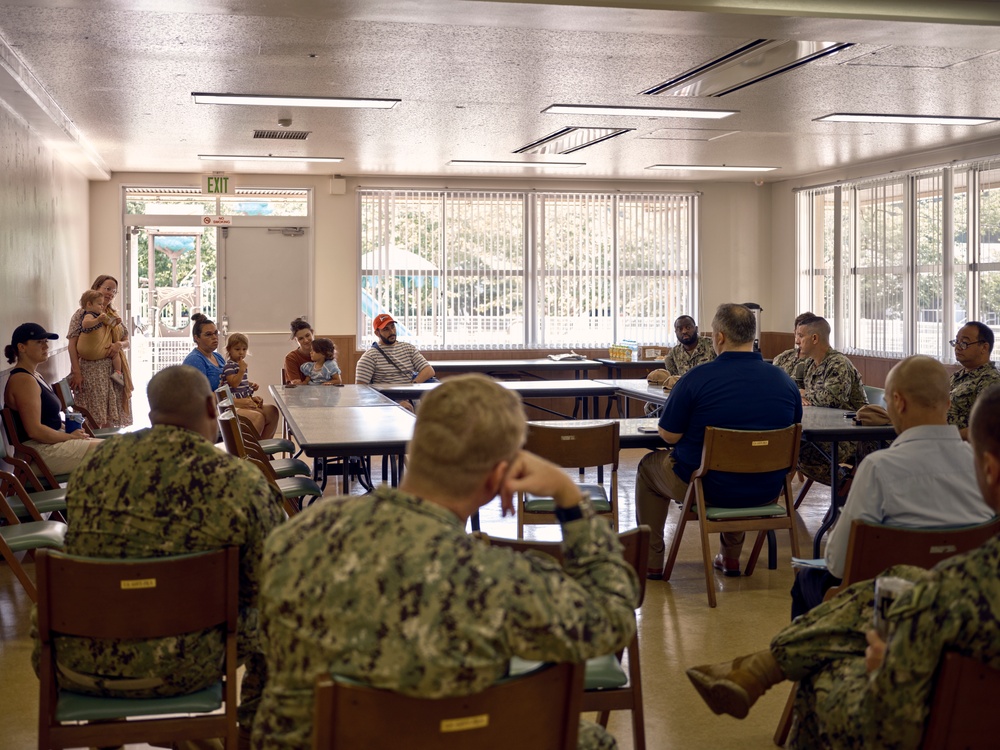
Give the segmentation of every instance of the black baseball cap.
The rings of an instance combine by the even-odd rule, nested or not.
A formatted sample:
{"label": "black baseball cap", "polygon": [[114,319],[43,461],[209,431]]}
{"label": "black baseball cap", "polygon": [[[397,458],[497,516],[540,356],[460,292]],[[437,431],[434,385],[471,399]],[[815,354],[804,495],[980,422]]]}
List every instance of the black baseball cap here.
{"label": "black baseball cap", "polygon": [[46,339],[51,340],[55,340],[59,338],[58,334],[47,332],[40,324],[30,322],[19,325],[14,331],[12,335],[11,344],[15,346],[35,340],[41,340]]}

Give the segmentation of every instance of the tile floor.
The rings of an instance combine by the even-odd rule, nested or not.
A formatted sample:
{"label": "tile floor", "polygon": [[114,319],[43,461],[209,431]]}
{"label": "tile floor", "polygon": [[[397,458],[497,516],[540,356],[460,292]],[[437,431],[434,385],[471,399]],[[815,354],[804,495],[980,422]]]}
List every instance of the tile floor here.
{"label": "tile floor", "polygon": [[[704,706],[684,675],[684,668],[766,647],[770,636],[789,621],[789,590],[792,578],[787,534],[779,534],[779,569],[770,571],[763,560],[751,578],[715,578],[719,607],[710,609],[706,600],[697,529],[688,528],[671,582],[650,581],[639,617],[647,743],[649,750],[672,748],[711,748],[715,750],[763,750],[773,746],[771,738],[788,693],[781,687],[764,696],[745,721],[715,716]],[[29,636],[30,602],[7,566],[0,564],[0,708],[5,719],[0,723],[0,749],[25,750],[36,745],[37,683],[29,662],[31,647]],[[634,468],[645,451],[623,450],[620,472],[620,524],[623,531],[634,526]],[[825,511],[829,488],[816,486],[802,506],[798,534],[803,556],[811,556],[807,546]],[[482,512],[483,530],[494,536],[515,536],[514,519],[502,519],[495,503]],[[625,712],[612,713],[610,726],[622,750],[632,750],[630,716]],[[535,527],[538,538],[557,538],[558,527]],[[668,534],[677,518],[673,509],[668,524]]]}

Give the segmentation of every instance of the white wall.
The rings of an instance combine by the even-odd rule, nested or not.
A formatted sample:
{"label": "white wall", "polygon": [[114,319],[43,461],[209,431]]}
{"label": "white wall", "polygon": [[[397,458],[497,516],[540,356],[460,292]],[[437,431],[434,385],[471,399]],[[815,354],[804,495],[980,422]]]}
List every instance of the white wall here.
{"label": "white wall", "polygon": [[[15,327],[24,322],[36,322],[64,337],[72,314],[78,307],[79,295],[91,285],[89,254],[89,188],[87,179],[59,159],[22,121],[0,105],[0,341],[6,346]],[[65,337],[53,343],[52,366],[44,372],[50,380],[63,377],[69,370],[68,354],[59,354],[65,350]],[[8,369],[4,359],[0,369]]]}
{"label": "white wall", "polygon": [[[346,180],[347,189],[344,195],[329,195],[330,177],[282,175],[235,175],[234,184],[240,187],[312,187],[315,195],[315,314],[313,322],[316,330],[338,335],[355,333],[358,306],[357,257],[357,187],[536,189],[702,192],[699,232],[702,250],[702,282],[700,310],[693,312],[705,329],[716,306],[723,302],[759,302],[768,316],[771,303],[770,214],[770,189],[747,183],[691,183],[607,182],[556,180],[449,180],[394,177],[351,177]],[[91,266],[99,272],[115,273],[120,270],[120,250],[122,242],[121,185],[172,186],[200,186],[200,175],[125,173],[114,175],[111,181],[91,185]]]}

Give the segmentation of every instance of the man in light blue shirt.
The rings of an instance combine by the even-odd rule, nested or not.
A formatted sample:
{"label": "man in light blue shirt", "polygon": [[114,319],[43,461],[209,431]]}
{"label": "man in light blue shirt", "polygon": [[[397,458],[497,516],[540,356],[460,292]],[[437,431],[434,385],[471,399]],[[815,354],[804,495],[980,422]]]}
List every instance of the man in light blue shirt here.
{"label": "man in light blue shirt", "polygon": [[962,439],[957,428],[947,423],[950,386],[949,376],[943,365],[930,357],[918,355],[907,358],[895,366],[887,377],[885,395],[887,412],[899,436],[890,448],[868,455],[859,466],[847,500],[828,541],[825,554],[827,571],[804,570],[799,572],[792,590],[794,618],[820,603],[827,588],[839,584],[844,574],[850,528],[854,520],[910,528],[927,528],[972,525],[989,521],[995,513],[986,504],[977,485],[972,450]]}

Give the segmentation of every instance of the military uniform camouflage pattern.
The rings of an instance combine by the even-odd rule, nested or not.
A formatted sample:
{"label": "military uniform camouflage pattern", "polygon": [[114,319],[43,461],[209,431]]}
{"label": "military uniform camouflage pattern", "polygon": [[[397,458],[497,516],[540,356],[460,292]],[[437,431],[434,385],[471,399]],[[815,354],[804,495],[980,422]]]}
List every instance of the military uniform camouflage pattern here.
{"label": "military uniform camouflage pattern", "polygon": [[791,348],[780,353],[772,360],[772,364],[782,369],[791,376],[794,370],[795,365],[798,363],[799,359],[798,353],[795,348]]}
{"label": "military uniform camouflage pattern", "polygon": [[714,350],[710,339],[699,336],[697,346],[690,352],[685,350],[683,344],[678,343],[668,351],[664,358],[664,368],[673,375],[683,375],[695,366],[714,360],[717,356]]}
{"label": "military uniform camouflage pattern", "polygon": [[[370,496],[329,499],[291,520],[267,539],[261,597],[261,625],[269,678],[254,725],[253,747],[266,750],[310,748],[314,679],[323,672],[353,678],[375,687],[428,698],[464,695],[482,691],[506,673],[511,656],[544,661],[576,661],[624,648],[634,633],[638,583],[611,527],[586,504],[583,517],[563,526],[565,569],[548,556],[515,554],[467,535],[459,518],[441,506],[384,486]],[[596,724],[581,724],[580,748],[614,748],[615,740]],[[405,728],[397,728],[405,748]]]}
{"label": "military uniform camouflage pattern", "polygon": [[948,414],[948,423],[954,425],[960,429],[968,428],[969,417],[973,406],[980,393],[991,385],[1000,381],[1000,375],[994,363],[991,361],[971,371],[961,368],[951,376],[951,402]]}
{"label": "military uniform camouflage pattern", "polygon": [[[868,402],[860,374],[854,365],[844,354],[831,349],[820,363],[811,360],[805,375],[805,398],[814,406],[848,409],[855,411]],[[817,446],[803,439],[800,452],[799,469],[808,477],[822,484],[831,484],[831,468],[828,456],[832,451],[832,443],[822,443]],[[859,444],[854,442],[841,442],[838,446],[838,463],[854,463]]]}
{"label": "military uniform camouflage pattern", "polygon": [[789,679],[800,681],[796,701],[796,716],[789,748],[893,748],[899,750],[919,747],[928,711],[934,675],[944,650],[950,648],[1000,669],[1000,538],[994,538],[970,553],[955,556],[927,571],[911,566],[895,566],[886,573],[916,581],[915,588],[901,596],[889,610],[890,635],[884,665],[869,676],[865,668],[866,631],[872,627],[874,581],[861,582],[794,621],[772,640],[771,651]]}
{"label": "military uniform camouflage pattern", "polygon": [[[201,436],[180,427],[163,425],[107,439],[69,478],[67,494],[68,528],[65,551],[75,555],[114,558],[144,558],[213,550],[234,544],[240,548],[240,627],[237,652],[247,665],[239,719],[249,727],[262,686],[264,671],[257,638],[257,599],[264,539],[283,519],[279,496],[254,466],[221,452]],[[199,689],[219,680],[224,652],[222,631],[208,631],[179,637],[144,641],[96,640],[56,637],[56,650],[61,684],[76,691],[115,697],[167,696]]]}

